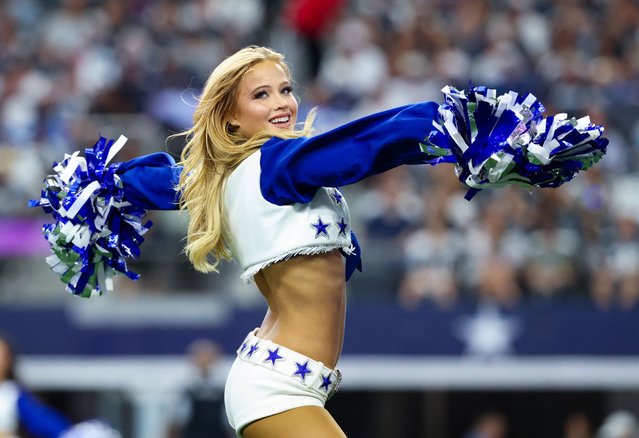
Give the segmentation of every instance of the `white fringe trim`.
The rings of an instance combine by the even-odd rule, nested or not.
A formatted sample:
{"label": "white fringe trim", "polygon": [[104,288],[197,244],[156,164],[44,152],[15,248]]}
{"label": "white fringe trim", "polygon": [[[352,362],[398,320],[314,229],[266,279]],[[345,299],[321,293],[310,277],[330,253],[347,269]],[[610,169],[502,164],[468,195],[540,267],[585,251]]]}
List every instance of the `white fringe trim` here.
{"label": "white fringe trim", "polygon": [[350,255],[354,249],[353,245],[345,246],[337,244],[331,245],[324,245],[308,246],[293,250],[249,267],[240,275],[241,280],[246,284],[250,284],[254,282],[254,277],[258,272],[267,267],[278,262],[284,261],[296,256],[305,255],[314,255],[326,253],[336,249],[340,249]]}

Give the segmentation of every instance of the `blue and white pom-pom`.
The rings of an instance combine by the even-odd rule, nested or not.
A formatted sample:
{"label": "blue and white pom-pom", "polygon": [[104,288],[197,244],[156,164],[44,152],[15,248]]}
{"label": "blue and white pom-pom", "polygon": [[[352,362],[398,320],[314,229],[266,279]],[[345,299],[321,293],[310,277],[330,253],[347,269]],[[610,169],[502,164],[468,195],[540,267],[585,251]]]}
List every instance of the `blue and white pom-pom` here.
{"label": "blue and white pom-pom", "polygon": [[578,171],[587,169],[600,160],[605,153],[608,141],[603,135],[604,127],[591,124],[588,117],[576,119],[563,114],[542,118],[544,107],[532,94],[521,96],[512,91],[498,96],[496,90],[483,87],[472,87],[468,92],[460,91],[449,85],[442,89],[445,95],[445,102],[439,107],[437,120],[433,122],[434,129],[422,145],[422,150],[436,157],[438,162],[454,162],[459,179],[470,188],[466,195],[469,200],[481,189],[516,184],[532,187],[557,187],[573,178]]}
{"label": "blue and white pom-pom", "polygon": [[141,223],[147,211],[124,200],[122,181],[116,173],[120,163],[108,164],[127,141],[127,137],[121,136],[115,141],[101,137],[92,148],[85,149],[85,157],[81,157],[77,151],[71,155],[66,154],[62,163],[54,163],[53,169],[57,174],[46,176],[40,200],[33,200],[28,204],[32,207],[40,206],[55,219],[55,223],[43,225],[43,232],[52,249],[53,254],[47,258],[47,263],[66,285],[67,290],[75,295],[86,297],[103,294],[104,290],[113,290],[112,279],[119,271],[132,279],[138,279],[139,275],[128,270],[125,258],[134,258],[140,255],[139,245],[144,241],[142,237],[152,225],[151,221]]}

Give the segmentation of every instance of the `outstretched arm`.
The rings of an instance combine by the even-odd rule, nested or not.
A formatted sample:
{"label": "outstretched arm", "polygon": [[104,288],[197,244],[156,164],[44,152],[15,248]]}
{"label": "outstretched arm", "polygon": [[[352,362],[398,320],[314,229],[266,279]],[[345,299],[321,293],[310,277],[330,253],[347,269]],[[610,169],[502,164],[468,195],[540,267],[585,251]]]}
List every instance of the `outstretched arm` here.
{"label": "outstretched arm", "polygon": [[309,202],[319,187],[337,187],[354,183],[372,175],[380,173],[403,164],[424,164],[433,157],[421,151],[420,144],[432,131],[432,121],[437,112],[438,104],[431,102],[424,102],[388,110],[359,119],[317,136],[288,139],[272,138],[261,147],[261,194],[270,202],[278,205]]}
{"label": "outstretched arm", "polygon": [[[292,139],[271,138],[261,147],[261,186],[263,197],[274,204],[304,203],[310,201],[318,188],[348,185],[403,164],[422,164],[432,157],[421,151],[420,144],[432,130],[432,121],[436,114],[438,106],[435,102],[425,102],[396,108],[373,114],[346,124],[326,133],[315,136]],[[122,163],[117,171],[123,183],[126,199],[135,205],[147,209],[173,210],[178,208],[179,198],[176,188],[182,170],[167,153],[153,153]]]}

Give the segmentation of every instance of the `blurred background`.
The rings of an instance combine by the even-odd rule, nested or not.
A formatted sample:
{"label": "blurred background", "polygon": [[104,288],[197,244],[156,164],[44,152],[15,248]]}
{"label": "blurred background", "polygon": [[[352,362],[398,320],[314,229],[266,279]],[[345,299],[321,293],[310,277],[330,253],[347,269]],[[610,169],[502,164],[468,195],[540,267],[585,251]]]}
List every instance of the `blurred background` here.
{"label": "blurred background", "polygon": [[0,5],[0,331],[16,350],[18,379],[45,402],[75,421],[100,417],[130,438],[201,437],[188,431],[197,406],[216,411],[226,371],[244,335],[260,323],[265,307],[255,288],[241,284],[237,265],[226,263],[218,276],[195,273],[182,254],[185,219],[175,212],[150,213],[155,224],[142,248],[143,255],[129,266],[143,277],[137,282],[119,279],[112,294],[88,300],[71,297],[44,261],[49,251],[40,229],[49,218],[26,204],[39,196],[42,179],[64,154],[92,145],[100,134],[113,139],[124,133],[130,140],[117,161],[160,150],[178,155],[183,144],[166,136],[189,127],[195,100],[209,72],[226,56],[248,44],[267,45],[285,54],[292,67],[302,112],[318,106],[317,130],[321,132],[371,112],[421,100],[441,101],[443,85],[467,88],[469,83],[536,94],[550,113],[565,112],[604,125],[611,145],[600,164],[559,189],[535,190],[512,188],[481,192],[469,203],[451,167],[402,167],[344,189],[363,250],[364,271],[348,283],[349,313],[341,368],[345,377],[340,392],[327,406],[350,437],[501,438],[514,437],[635,438],[639,411],[639,104],[639,2],[633,0],[83,0],[1,0]]}

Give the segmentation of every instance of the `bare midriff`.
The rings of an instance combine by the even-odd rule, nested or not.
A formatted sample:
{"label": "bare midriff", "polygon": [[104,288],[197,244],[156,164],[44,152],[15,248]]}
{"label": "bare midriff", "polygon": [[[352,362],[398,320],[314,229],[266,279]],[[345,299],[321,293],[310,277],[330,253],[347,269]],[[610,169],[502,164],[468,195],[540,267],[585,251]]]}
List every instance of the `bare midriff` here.
{"label": "bare midriff", "polygon": [[263,322],[257,333],[258,337],[269,340],[323,363],[327,367],[334,369],[342,350],[346,305],[344,266],[342,255],[336,250],[325,254],[306,256],[298,256],[272,265],[259,272],[255,277],[256,284],[268,303],[268,310]]}

